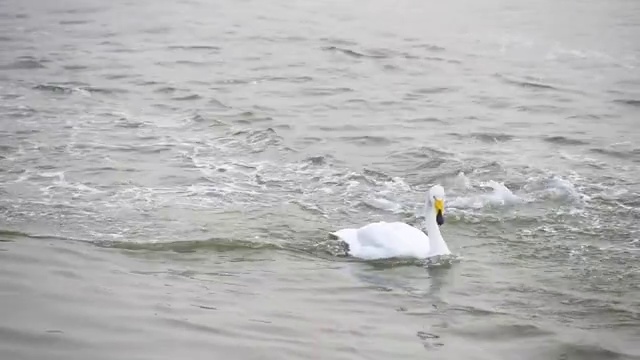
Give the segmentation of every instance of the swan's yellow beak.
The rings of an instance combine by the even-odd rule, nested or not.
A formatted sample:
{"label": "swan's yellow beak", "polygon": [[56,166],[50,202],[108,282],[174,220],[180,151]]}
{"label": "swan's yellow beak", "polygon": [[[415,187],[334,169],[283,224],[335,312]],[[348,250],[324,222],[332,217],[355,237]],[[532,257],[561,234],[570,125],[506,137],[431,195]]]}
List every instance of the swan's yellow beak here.
{"label": "swan's yellow beak", "polygon": [[436,199],[434,203],[435,208],[437,212],[444,213],[444,200],[442,199]]}
{"label": "swan's yellow beak", "polygon": [[443,225],[444,223],[444,214],[443,216],[444,210],[444,200],[442,199],[436,199],[434,203],[434,206],[436,210],[436,221],[439,226]]}

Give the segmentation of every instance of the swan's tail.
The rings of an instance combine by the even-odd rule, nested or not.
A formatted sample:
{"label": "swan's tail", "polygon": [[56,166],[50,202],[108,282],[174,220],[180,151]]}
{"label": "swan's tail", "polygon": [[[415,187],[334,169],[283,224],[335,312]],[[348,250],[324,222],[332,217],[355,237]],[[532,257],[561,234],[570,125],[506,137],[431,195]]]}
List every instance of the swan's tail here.
{"label": "swan's tail", "polygon": [[344,249],[346,255],[349,255],[351,248],[351,244],[357,241],[358,235],[358,229],[343,229],[336,231],[329,234],[333,236],[338,240],[340,240],[340,244]]}

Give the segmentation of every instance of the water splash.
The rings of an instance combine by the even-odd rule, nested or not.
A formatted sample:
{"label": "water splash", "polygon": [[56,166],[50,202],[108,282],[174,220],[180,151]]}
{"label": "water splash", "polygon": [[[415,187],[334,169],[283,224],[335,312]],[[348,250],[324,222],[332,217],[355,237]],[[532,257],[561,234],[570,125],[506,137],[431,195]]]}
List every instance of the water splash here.
{"label": "water splash", "polygon": [[514,194],[510,189],[506,187],[504,183],[492,180],[480,183],[480,187],[487,187],[492,189],[492,191],[488,193],[475,194],[468,196],[457,197],[449,201],[449,205],[455,208],[468,208],[479,209],[488,206],[503,206],[521,203],[525,201],[524,199]]}

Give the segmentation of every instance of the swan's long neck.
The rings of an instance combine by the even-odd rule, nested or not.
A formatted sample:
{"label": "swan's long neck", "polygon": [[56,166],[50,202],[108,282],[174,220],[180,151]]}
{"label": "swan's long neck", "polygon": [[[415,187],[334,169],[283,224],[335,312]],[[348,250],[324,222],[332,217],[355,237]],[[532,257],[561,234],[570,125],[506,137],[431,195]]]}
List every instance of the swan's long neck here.
{"label": "swan's long neck", "polygon": [[430,256],[445,255],[451,254],[450,250],[444,240],[440,231],[440,228],[436,221],[436,211],[433,205],[430,201],[427,201],[425,205],[425,218],[427,233],[429,238],[430,244]]}

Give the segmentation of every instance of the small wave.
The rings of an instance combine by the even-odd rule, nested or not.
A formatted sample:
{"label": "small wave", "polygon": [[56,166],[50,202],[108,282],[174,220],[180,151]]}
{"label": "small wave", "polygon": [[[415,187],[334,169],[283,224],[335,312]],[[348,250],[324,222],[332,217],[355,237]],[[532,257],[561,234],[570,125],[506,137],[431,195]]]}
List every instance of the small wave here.
{"label": "small wave", "polygon": [[471,136],[472,137],[476,138],[481,141],[491,143],[504,142],[509,141],[514,139],[514,136],[508,134],[500,133],[472,133]]}
{"label": "small wave", "polygon": [[445,58],[441,57],[429,56],[427,56],[423,58],[425,59],[425,60],[441,62],[444,62],[454,64],[460,64],[463,62],[462,61],[454,59]]}
{"label": "small wave", "polygon": [[272,122],[273,118],[266,116],[268,117],[257,117],[242,119],[238,119],[234,121],[235,123],[248,125],[250,124],[254,124]]}
{"label": "small wave", "polygon": [[11,230],[8,230],[0,229],[0,241],[5,242],[10,242],[17,238],[25,237],[29,237],[29,234],[23,232]]}
{"label": "small wave", "polygon": [[512,79],[505,76],[501,74],[497,74],[495,75],[504,82],[508,84],[514,85],[525,88],[541,90],[561,90],[556,87],[551,85],[538,82],[523,80]]}
{"label": "small wave", "polygon": [[314,126],[314,128],[324,131],[352,131],[361,132],[359,131],[363,129],[362,128],[354,125],[349,124],[346,124],[342,125],[334,125],[328,126],[324,125],[318,126]]}
{"label": "small wave", "polygon": [[142,30],[143,33],[154,34],[167,34],[171,32],[171,27],[167,26],[153,26]]}
{"label": "small wave", "polygon": [[172,100],[179,101],[192,101],[202,99],[202,98],[200,95],[196,94],[190,94],[192,95],[188,95],[180,97],[176,97],[172,98]]}
{"label": "small wave", "polygon": [[451,87],[433,87],[431,88],[424,88],[416,90],[415,93],[422,94],[434,94],[445,93],[449,92],[456,91],[456,89]]}
{"label": "small wave", "polygon": [[631,106],[636,107],[640,107],[640,99],[618,99],[613,102],[616,103]]}
{"label": "small wave", "polygon": [[430,51],[437,52],[441,52],[446,50],[447,49],[441,46],[430,44],[418,44],[412,46],[413,48],[424,49]]}
{"label": "small wave", "polygon": [[88,66],[84,65],[74,64],[70,64],[72,65],[63,65],[63,68],[66,70],[74,71],[85,70],[89,68]]}
{"label": "small wave", "polygon": [[[457,334],[469,336],[475,338],[480,338],[494,340],[501,340],[505,341],[516,338],[529,338],[553,335],[554,331],[546,330],[532,324],[526,324],[523,323],[519,324],[500,324],[484,326],[479,329],[467,328],[455,331]],[[497,313],[493,313],[492,315],[499,314]]]}
{"label": "small wave", "polygon": [[593,152],[622,159],[630,159],[636,162],[640,162],[640,148],[633,149],[629,150],[619,150],[600,148],[589,149]]}
{"label": "small wave", "polygon": [[413,118],[405,120],[406,122],[413,123],[438,123],[442,124],[447,123],[443,120],[435,117],[423,117],[421,118]]}
{"label": "small wave", "polygon": [[4,145],[0,144],[0,153],[8,154],[11,153],[18,151],[18,149],[12,146],[8,145]]}
{"label": "small wave", "polygon": [[367,49],[367,55],[371,57],[382,58],[388,58],[396,56],[401,57],[409,58],[413,57],[409,54],[396,51],[391,49],[385,48],[371,48]]}
{"label": "small wave", "polygon": [[17,106],[10,112],[6,114],[7,116],[15,118],[26,118],[31,117],[38,113],[38,111],[28,106]]}
{"label": "small wave", "polygon": [[571,343],[562,342],[553,352],[558,352],[556,356],[549,354],[548,358],[567,359],[584,359],[589,360],[612,359],[632,359],[639,360],[640,356],[635,356],[608,349],[607,348],[597,344]]}
{"label": "small wave", "polygon": [[224,238],[212,238],[205,240],[199,240],[164,242],[139,242],[117,241],[111,241],[95,242],[97,246],[137,251],[141,250],[152,251],[170,251],[180,253],[184,253],[195,252],[203,250],[216,251],[220,252],[225,251],[258,250],[278,250],[283,248],[279,245],[263,242],[256,242]]}
{"label": "small wave", "polygon": [[128,93],[128,90],[124,89],[114,88],[105,88],[101,87],[85,86],[87,87],[82,87],[79,89],[89,92],[89,93],[104,94],[110,95],[115,94],[123,94]]}
{"label": "small wave", "polygon": [[34,89],[42,91],[46,91],[54,93],[58,93],[67,94],[77,93],[89,96],[92,94],[102,94],[109,95],[120,94],[124,94],[128,92],[128,90],[117,88],[108,88],[89,86],[79,83],[66,83],[62,84],[39,84],[33,87]]}
{"label": "small wave", "polygon": [[262,130],[243,130],[237,131],[232,134],[235,138],[239,136],[244,135],[245,144],[249,146],[254,153],[259,152],[263,152],[268,148],[274,146],[278,146],[282,144],[282,139],[273,128],[270,127]]}
{"label": "small wave", "polygon": [[219,80],[215,82],[216,84],[225,85],[241,85],[245,84],[256,83],[256,81],[251,79],[226,79],[222,80]]}
{"label": "small wave", "polygon": [[330,159],[330,156],[313,156],[306,159],[304,160],[306,161],[311,165],[317,166],[326,165],[328,160],[329,157]]}
{"label": "small wave", "polygon": [[234,123],[247,124],[266,122],[272,121],[273,118],[256,113],[252,111],[246,111],[234,114],[226,115],[221,116],[221,117]]}
{"label": "small wave", "polygon": [[288,77],[284,76],[273,76],[269,77],[266,77],[262,80],[267,81],[281,82],[298,83],[302,83],[309,82],[313,81],[313,77],[309,76],[292,76]]}
{"label": "small wave", "polygon": [[341,137],[340,136],[339,140],[347,142],[357,143],[361,145],[370,146],[387,145],[392,143],[391,139],[381,136],[368,136],[363,136]]}
{"label": "small wave", "polygon": [[350,46],[356,46],[357,44],[356,42],[344,39],[336,38],[322,38],[319,40],[326,42],[335,44],[339,45]]}
{"label": "small wave", "polygon": [[27,70],[42,69],[47,67],[40,61],[35,59],[23,59],[4,65],[0,66],[0,69],[13,70],[18,70],[22,69]]}
{"label": "small wave", "polygon": [[19,99],[24,98],[22,95],[14,94],[0,94],[0,99],[7,100]]}
{"label": "small wave", "polygon": [[389,153],[389,157],[394,158],[401,159],[405,159],[415,161],[415,159],[429,159],[449,157],[453,154],[438,149],[426,146],[421,146],[415,148],[405,149],[401,151]]}
{"label": "small wave", "polygon": [[384,58],[387,56],[382,55],[370,54],[366,54],[349,49],[333,46],[329,46],[327,47],[323,47],[322,50],[326,51],[339,52],[354,58]]}
{"label": "small wave", "polygon": [[60,85],[44,84],[41,84],[34,86],[34,89],[37,90],[52,92],[57,93],[63,93],[67,94],[71,93],[75,90],[74,89],[64,86]]}
{"label": "small wave", "polygon": [[188,122],[197,123],[209,123],[209,127],[226,126],[227,124],[220,120],[219,119],[206,117],[199,114],[195,114],[185,119],[184,121],[190,123]]}
{"label": "small wave", "polygon": [[219,51],[221,47],[210,45],[171,45],[167,47],[169,48],[167,49],[177,50],[198,50],[215,51]]}
{"label": "small wave", "polygon": [[517,112],[518,111],[532,113],[537,113],[558,114],[563,112],[567,109],[562,107],[551,105],[537,104],[539,105],[521,105],[516,107]]}
{"label": "small wave", "polygon": [[167,94],[176,92],[178,89],[174,87],[168,86],[163,86],[165,87],[161,87],[153,91],[157,93],[162,93]]}
{"label": "small wave", "polygon": [[157,65],[167,67],[175,67],[175,65],[184,65],[198,67],[207,67],[211,65],[211,62],[205,61],[182,60],[181,60],[176,60],[178,61],[160,61],[156,62]]}
{"label": "small wave", "polygon": [[460,262],[462,258],[454,254],[448,255],[444,255],[426,259],[410,258],[402,258],[398,257],[394,258],[374,259],[362,259],[351,257],[346,253],[347,260],[363,263],[374,268],[374,269],[381,270],[405,266],[415,266],[432,269],[445,268],[449,267],[455,263]]}
{"label": "small wave", "polygon": [[548,136],[543,138],[544,141],[555,144],[566,145],[585,145],[589,143],[587,142],[582,140],[570,138],[563,136]]}
{"label": "small wave", "polygon": [[4,229],[0,229],[0,239],[4,238],[5,242],[6,240],[12,241],[16,238],[28,238],[33,239],[54,240],[77,241],[82,241],[82,240],[70,238],[71,237],[65,237],[56,235],[38,234],[29,233],[15,230]]}
{"label": "small wave", "polygon": [[576,115],[568,116],[567,119],[575,119],[594,120],[599,120],[603,117],[598,115],[592,114],[578,114],[580,115]]}
{"label": "small wave", "polygon": [[139,128],[147,126],[146,122],[132,120],[125,117],[123,117],[116,121],[115,126],[123,128]]}
{"label": "small wave", "polygon": [[472,97],[475,103],[483,104],[490,108],[495,109],[505,109],[509,108],[513,106],[511,99],[505,97],[495,96],[480,95],[476,95]]}
{"label": "small wave", "polygon": [[89,23],[89,21],[83,20],[63,20],[59,21],[59,24],[64,25],[80,25]]}
{"label": "small wave", "polygon": [[66,8],[51,11],[52,14],[90,14],[99,12],[104,10],[104,8],[95,6],[97,7],[75,7],[70,9]]}
{"label": "small wave", "polygon": [[224,108],[226,109],[230,108],[230,107],[226,105],[217,99],[213,98],[210,98],[208,102],[208,104],[213,105],[220,108]]}
{"label": "small wave", "polygon": [[314,87],[316,88],[310,88],[302,89],[302,93],[307,94],[305,95],[322,96],[333,95],[346,93],[353,92],[354,90],[346,87],[326,88]]}

